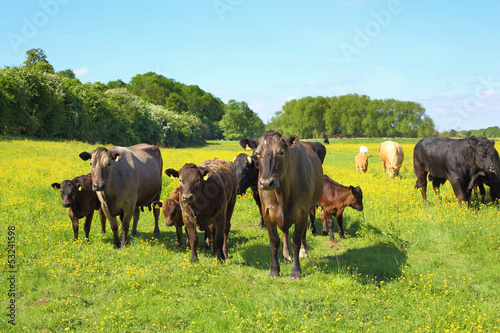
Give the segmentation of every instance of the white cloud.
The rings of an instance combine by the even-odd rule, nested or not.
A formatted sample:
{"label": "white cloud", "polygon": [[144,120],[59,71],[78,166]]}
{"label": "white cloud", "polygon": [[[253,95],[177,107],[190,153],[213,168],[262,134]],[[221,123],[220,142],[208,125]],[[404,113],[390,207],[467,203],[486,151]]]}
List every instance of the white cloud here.
{"label": "white cloud", "polygon": [[74,73],[76,77],[83,77],[87,76],[91,72],[89,68],[85,67],[81,68],[73,70]]}

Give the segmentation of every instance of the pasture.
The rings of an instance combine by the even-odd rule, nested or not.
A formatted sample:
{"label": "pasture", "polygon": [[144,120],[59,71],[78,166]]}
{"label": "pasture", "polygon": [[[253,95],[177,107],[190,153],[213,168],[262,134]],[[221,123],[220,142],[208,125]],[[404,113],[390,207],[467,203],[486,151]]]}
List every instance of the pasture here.
{"label": "pasture", "polygon": [[[177,246],[175,227],[166,227],[160,215],[160,239],[153,238],[154,218],[147,208],[141,215],[137,235],[124,249],[114,249],[112,234],[108,223],[106,234],[101,234],[98,213],[94,217],[89,243],[83,241],[83,220],[80,221],[80,241],[74,242],[70,220],[58,194],[49,184],[91,172],[89,164],[78,157],[79,152],[93,150],[97,145],[75,142],[40,141],[3,135],[0,142],[0,160],[1,290],[0,332],[165,332],[265,332],[500,332],[500,236],[499,209],[492,203],[487,189],[486,204],[473,200],[470,208],[460,209],[448,182],[443,186],[441,202],[428,188],[429,203],[423,204],[420,192],[414,189],[416,178],[413,172],[412,152],[417,140],[395,140],[402,144],[405,156],[399,179],[393,180],[383,175],[377,148],[382,140],[332,140],[328,146],[323,172],[344,185],[359,185],[363,192],[364,211],[359,212],[347,207],[344,216],[345,240],[335,235],[336,243],[332,244],[321,233],[320,213],[316,214],[317,237],[308,233],[309,258],[300,259],[303,277],[300,281],[290,281],[290,263],[281,262],[281,277],[269,279],[270,249],[268,232],[257,228],[259,214],[250,191],[237,199],[228,243],[229,259],[222,263],[199,245],[199,262],[191,264],[189,250]],[[237,142],[216,141],[203,148],[179,149],[161,149],[165,168],[179,169],[187,162],[199,163],[217,157],[228,161],[243,151]],[[369,164],[367,174],[358,175],[353,160],[361,145],[368,146]],[[179,181],[163,175],[162,201],[168,197]],[[8,322],[11,303],[15,308],[15,326]],[[7,262],[15,248],[15,264]]]}

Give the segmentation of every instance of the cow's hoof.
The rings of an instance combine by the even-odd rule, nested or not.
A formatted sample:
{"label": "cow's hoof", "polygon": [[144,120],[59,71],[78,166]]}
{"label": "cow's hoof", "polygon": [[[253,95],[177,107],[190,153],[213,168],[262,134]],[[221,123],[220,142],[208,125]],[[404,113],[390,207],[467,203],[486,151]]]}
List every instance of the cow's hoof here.
{"label": "cow's hoof", "polygon": [[345,235],[340,235],[339,233],[339,237],[342,238],[346,238]]}
{"label": "cow's hoof", "polygon": [[323,236],[327,236],[328,234],[328,232],[324,231],[322,232]]}
{"label": "cow's hoof", "polygon": [[292,274],[290,278],[291,281],[296,280],[300,280],[301,278],[301,274]]}

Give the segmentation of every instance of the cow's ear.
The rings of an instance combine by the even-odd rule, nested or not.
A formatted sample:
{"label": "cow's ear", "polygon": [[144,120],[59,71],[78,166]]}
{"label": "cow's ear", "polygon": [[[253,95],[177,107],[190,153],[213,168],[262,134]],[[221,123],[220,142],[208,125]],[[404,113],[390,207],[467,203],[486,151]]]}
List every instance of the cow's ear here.
{"label": "cow's ear", "polygon": [[61,185],[60,187],[60,183],[52,183],[51,186],[53,189],[60,189]]}
{"label": "cow's ear", "polygon": [[474,149],[476,149],[479,143],[479,140],[474,136],[472,136],[467,139],[468,143],[468,146]]}
{"label": "cow's ear", "polygon": [[171,176],[178,178],[179,178],[179,174],[178,171],[177,171],[173,169],[166,169],[165,172],[166,175],[170,177]]}
{"label": "cow's ear", "polygon": [[120,153],[114,152],[110,152],[110,155],[112,159],[116,162],[120,161],[123,157],[124,156]]}
{"label": "cow's ear", "polygon": [[353,186],[349,186],[349,190],[352,194],[354,192],[355,188]]}
{"label": "cow's ear", "polygon": [[239,141],[240,146],[241,146],[245,151],[247,146],[252,149],[258,148],[257,147],[258,145],[256,140],[248,139],[249,138],[244,138]]}
{"label": "cow's ear", "polygon": [[81,159],[85,161],[91,159],[91,154],[87,152],[83,152],[79,154],[79,156]]}
{"label": "cow's ear", "polygon": [[286,143],[290,148],[294,148],[299,142],[299,137],[295,135],[293,135],[286,139]]}
{"label": "cow's ear", "polygon": [[200,171],[204,181],[207,181],[209,174],[209,170],[204,168],[199,168]]}
{"label": "cow's ear", "polygon": [[162,202],[160,201],[156,201],[152,202],[153,209],[157,209],[161,207],[162,207]]}

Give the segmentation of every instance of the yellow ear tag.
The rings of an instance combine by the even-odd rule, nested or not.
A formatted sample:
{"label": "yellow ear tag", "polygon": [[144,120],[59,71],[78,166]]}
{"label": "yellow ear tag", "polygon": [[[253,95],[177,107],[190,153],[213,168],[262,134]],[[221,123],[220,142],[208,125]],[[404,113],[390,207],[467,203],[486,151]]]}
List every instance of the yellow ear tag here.
{"label": "yellow ear tag", "polygon": [[82,190],[82,186],[80,183],[78,186],[78,191],[81,191]]}
{"label": "yellow ear tag", "polygon": [[209,174],[207,173],[203,178],[204,181],[207,181]]}
{"label": "yellow ear tag", "polygon": [[119,156],[116,156],[114,159],[115,162],[118,162],[120,160]]}

